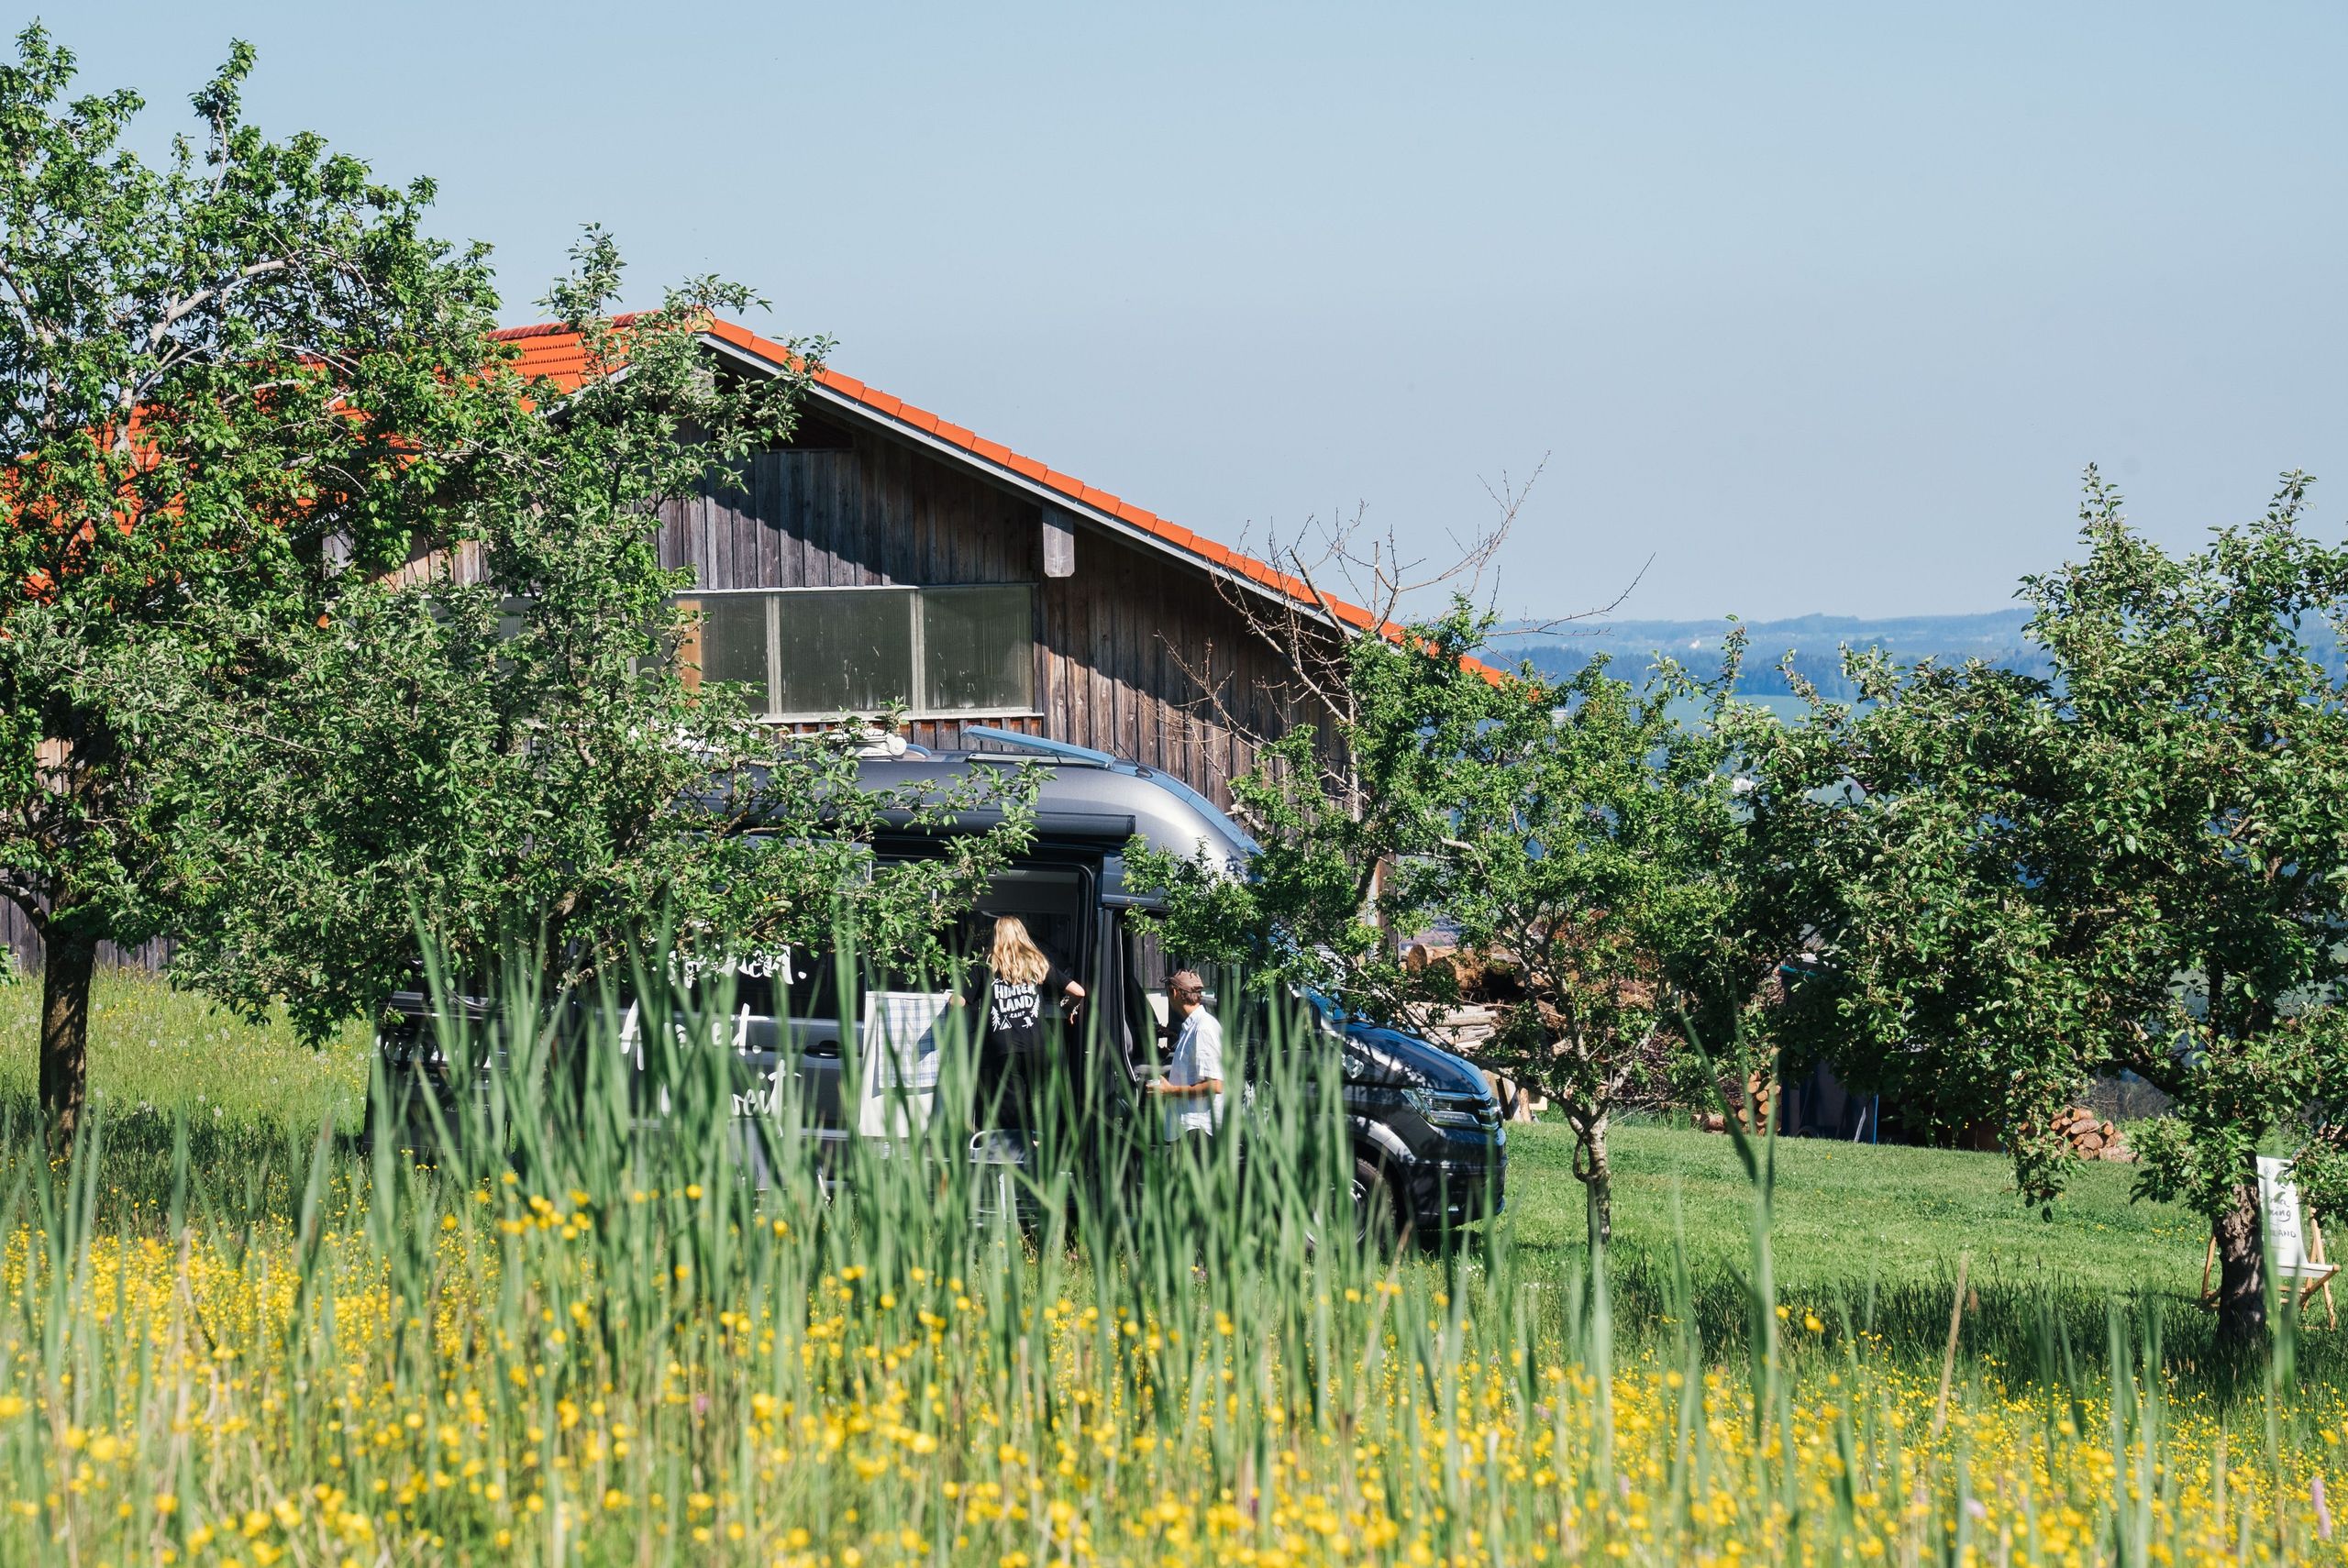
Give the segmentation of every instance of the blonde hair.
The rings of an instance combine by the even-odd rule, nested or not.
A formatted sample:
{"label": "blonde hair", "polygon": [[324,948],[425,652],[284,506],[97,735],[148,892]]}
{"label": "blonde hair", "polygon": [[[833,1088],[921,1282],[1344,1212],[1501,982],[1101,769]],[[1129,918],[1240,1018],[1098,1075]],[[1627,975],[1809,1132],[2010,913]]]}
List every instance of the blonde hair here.
{"label": "blonde hair", "polygon": [[1014,916],[1004,915],[996,918],[989,962],[996,980],[1017,984],[1041,984],[1050,972],[1050,961],[1034,942],[1023,921]]}

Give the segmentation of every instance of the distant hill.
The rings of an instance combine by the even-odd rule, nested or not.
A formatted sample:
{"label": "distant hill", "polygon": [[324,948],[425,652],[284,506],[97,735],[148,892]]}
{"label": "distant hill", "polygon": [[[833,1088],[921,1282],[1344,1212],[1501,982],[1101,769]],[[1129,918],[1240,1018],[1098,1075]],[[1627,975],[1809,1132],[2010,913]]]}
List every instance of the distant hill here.
{"label": "distant hill", "polygon": [[[1904,665],[1929,657],[1949,663],[1975,658],[2032,674],[2049,674],[2046,658],[2023,637],[2029,611],[2017,607],[1977,614],[1870,618],[1814,614],[1787,620],[1745,622],[1751,639],[1737,689],[1741,695],[1767,698],[1790,695],[1779,661],[1789,653],[1794,668],[1832,700],[1847,700],[1855,695],[1844,675],[1842,648],[1881,647]],[[1567,631],[1507,636],[1497,646],[1509,662],[1523,660],[1551,678],[1569,677],[1600,655],[1611,656],[1618,674],[1634,678],[1664,653],[1705,677],[1717,672],[1719,651],[1730,624],[1724,619],[1698,621],[1624,620],[1580,624]]]}
{"label": "distant hill", "polygon": [[[1977,658],[1993,665],[2041,677],[2053,675],[2048,657],[2023,635],[2030,612],[2020,606],[1978,614],[1870,618],[1814,614],[1786,620],[1744,623],[1751,639],[1737,689],[1739,695],[1766,701],[1791,696],[1780,662],[1789,653],[1794,668],[1832,701],[1849,701],[1857,695],[1843,673],[1843,648],[1881,647],[1904,666],[1930,658],[1945,663]],[[1728,622],[1719,621],[1615,621],[1578,624],[1569,631],[1505,636],[1497,646],[1501,657],[1511,664],[1524,660],[1551,678],[1570,677],[1599,655],[1611,655],[1617,675],[1636,679],[1663,653],[1702,676],[1714,675]],[[2314,624],[2304,629],[2308,641],[2336,680],[2348,669],[2337,640],[2328,627]]]}

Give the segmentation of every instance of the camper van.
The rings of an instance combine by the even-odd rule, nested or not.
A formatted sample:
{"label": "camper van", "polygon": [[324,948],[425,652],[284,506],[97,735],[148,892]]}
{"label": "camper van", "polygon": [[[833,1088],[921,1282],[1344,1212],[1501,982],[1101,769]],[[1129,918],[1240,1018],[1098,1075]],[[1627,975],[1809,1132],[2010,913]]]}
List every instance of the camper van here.
{"label": "camper van", "polygon": [[[1156,1115],[1143,1097],[1165,1060],[1168,973],[1185,955],[1167,954],[1138,915],[1158,906],[1157,895],[1128,881],[1124,856],[1133,841],[1244,877],[1257,847],[1228,817],[1180,780],[1105,754],[1000,731],[969,732],[1002,749],[874,755],[858,762],[861,784],[877,792],[945,791],[980,771],[1044,762],[1031,844],[986,888],[954,935],[960,952],[977,953],[995,916],[1013,914],[1086,990],[1088,1016],[1072,1034],[1091,1053],[1089,1115]],[[949,995],[851,975],[827,955],[794,952],[731,971],[727,1023],[745,1115],[796,1102],[805,1136],[823,1143],[891,1135],[906,1110],[905,1090],[936,1080],[932,1052]],[[1368,1235],[1431,1240],[1498,1211],[1503,1197],[1506,1137],[1497,1103],[1481,1075],[1466,1061],[1405,1032],[1351,1017],[1322,998],[1290,997],[1287,1010],[1330,1050],[1340,1067],[1358,1227]],[[1217,966],[1199,965],[1210,985],[1206,1004],[1225,1027],[1228,1057],[1243,1064],[1268,1023],[1268,999]],[[391,1082],[434,1073],[428,1000],[418,993],[395,996],[382,1043]],[[959,812],[952,828],[919,824],[900,814],[872,845],[880,859],[916,858],[938,853],[944,835],[994,826],[992,812]],[[843,1026],[858,1031],[855,1051],[844,1050]]]}

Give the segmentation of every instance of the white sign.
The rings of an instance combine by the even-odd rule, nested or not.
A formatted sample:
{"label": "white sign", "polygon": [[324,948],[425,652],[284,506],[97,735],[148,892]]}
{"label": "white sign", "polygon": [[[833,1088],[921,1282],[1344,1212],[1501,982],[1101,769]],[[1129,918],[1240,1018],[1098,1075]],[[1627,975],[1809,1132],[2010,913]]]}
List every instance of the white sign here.
{"label": "white sign", "polygon": [[2278,1273],[2287,1278],[2328,1272],[2327,1265],[2312,1264],[2309,1259],[2302,1226],[2300,1199],[2295,1183],[2289,1179],[2290,1162],[2277,1157],[2258,1156],[2256,1161],[2266,1241]]}
{"label": "white sign", "polygon": [[862,1066],[858,1130],[867,1137],[904,1136],[925,1126],[933,1108],[939,1062],[936,1027],[952,998],[951,992],[868,991],[860,1037]]}

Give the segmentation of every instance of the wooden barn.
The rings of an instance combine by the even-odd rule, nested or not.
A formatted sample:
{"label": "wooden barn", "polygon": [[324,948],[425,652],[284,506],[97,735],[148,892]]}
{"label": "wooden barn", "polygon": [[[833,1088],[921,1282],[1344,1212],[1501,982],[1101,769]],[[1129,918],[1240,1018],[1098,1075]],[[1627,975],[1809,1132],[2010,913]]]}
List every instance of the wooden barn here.
{"label": "wooden barn", "polygon": [[[671,505],[659,525],[662,563],[692,569],[703,624],[696,657],[705,677],[762,684],[776,723],[814,723],[904,702],[913,743],[952,749],[968,724],[1000,727],[1110,752],[1169,772],[1222,802],[1252,757],[1244,733],[1275,734],[1299,719],[1285,664],[1249,627],[1241,602],[1303,597],[1306,586],[1253,558],[829,368],[814,378],[794,439],[753,459],[741,491]],[[721,319],[703,337],[711,352],[741,372],[776,374],[790,361],[784,347]],[[507,329],[528,371],[567,380],[581,368],[577,338],[559,326]],[[1219,721],[1209,685],[1238,725]]]}
{"label": "wooden barn", "polygon": [[[778,723],[811,724],[904,703],[912,743],[954,749],[966,726],[981,723],[1105,751],[1169,772],[1223,804],[1253,757],[1247,734],[1274,734],[1305,716],[1284,659],[1252,630],[1243,606],[1312,605],[1314,615],[1369,624],[1367,611],[1310,600],[1306,585],[1246,556],[832,369],[814,376],[792,441],[754,458],[737,493],[703,495],[667,509],[659,526],[663,564],[692,569],[703,635],[686,657],[709,679],[746,681],[765,691],[767,715]],[[526,372],[574,383],[585,367],[577,337],[559,325],[507,328]],[[720,319],[703,336],[710,354],[741,374],[780,374],[791,362],[786,347]],[[15,911],[0,903],[0,936],[28,964],[38,958]],[[109,959],[160,963],[161,947]]]}

